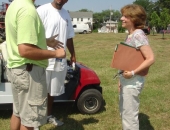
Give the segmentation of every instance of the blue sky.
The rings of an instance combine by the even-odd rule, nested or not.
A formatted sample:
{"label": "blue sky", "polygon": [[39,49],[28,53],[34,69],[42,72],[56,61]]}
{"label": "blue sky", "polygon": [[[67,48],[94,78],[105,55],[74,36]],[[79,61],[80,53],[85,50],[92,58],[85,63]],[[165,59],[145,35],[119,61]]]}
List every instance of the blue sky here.
{"label": "blue sky", "polygon": [[[68,0],[68,1],[64,6],[65,9],[71,11],[77,11],[82,9],[86,9],[91,10],[94,12],[102,12],[102,10],[112,9],[113,10],[120,10],[120,8],[127,4],[130,4],[134,2],[136,0]],[[54,1],[52,0],[37,0],[34,2],[38,5],[40,5]],[[0,0],[0,5],[3,5],[1,4],[2,2],[9,3],[8,0]]]}

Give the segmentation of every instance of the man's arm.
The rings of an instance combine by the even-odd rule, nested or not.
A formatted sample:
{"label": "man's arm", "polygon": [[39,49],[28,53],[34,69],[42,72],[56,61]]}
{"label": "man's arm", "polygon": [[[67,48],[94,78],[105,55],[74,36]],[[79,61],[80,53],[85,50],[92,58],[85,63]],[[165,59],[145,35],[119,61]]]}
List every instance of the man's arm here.
{"label": "man's arm", "polygon": [[34,45],[28,44],[24,43],[26,44],[22,44],[18,45],[18,48],[20,56],[26,58],[33,60],[42,60],[50,58],[65,58],[66,54],[64,49],[62,48],[58,49],[54,51],[48,50],[43,50]]}
{"label": "man's arm", "polygon": [[69,39],[67,39],[67,47],[71,55],[70,60],[71,60],[71,64],[74,62],[76,62],[75,50],[74,49],[73,39],[71,38]]}
{"label": "man's arm", "polygon": [[59,34],[55,35],[49,38],[46,38],[47,47],[48,46],[54,48],[54,49],[63,48],[63,43],[55,39],[58,35]]}

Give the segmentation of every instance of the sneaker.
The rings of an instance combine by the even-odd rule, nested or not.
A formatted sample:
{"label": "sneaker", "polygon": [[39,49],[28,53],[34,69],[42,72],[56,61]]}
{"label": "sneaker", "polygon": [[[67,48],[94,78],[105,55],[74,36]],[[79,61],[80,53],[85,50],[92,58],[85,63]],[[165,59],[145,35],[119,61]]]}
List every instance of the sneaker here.
{"label": "sneaker", "polygon": [[34,130],[39,130],[39,127],[34,127]]}
{"label": "sneaker", "polygon": [[52,124],[56,126],[60,126],[64,124],[64,123],[58,120],[57,119],[57,118],[51,115],[51,117],[50,115],[47,119],[47,122]]}

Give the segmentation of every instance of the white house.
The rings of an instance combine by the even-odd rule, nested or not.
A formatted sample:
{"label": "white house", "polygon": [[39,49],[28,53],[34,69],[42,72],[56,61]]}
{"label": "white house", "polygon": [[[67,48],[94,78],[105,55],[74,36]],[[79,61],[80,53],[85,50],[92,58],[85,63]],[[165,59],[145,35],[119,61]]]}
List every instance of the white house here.
{"label": "white house", "polygon": [[118,22],[117,21],[113,21],[109,20],[105,22],[104,21],[103,26],[107,26],[106,27],[109,31],[110,32],[118,33]]}
{"label": "white house", "polygon": [[99,33],[107,33],[111,32],[118,33],[118,22],[117,21],[113,21],[110,20],[103,22],[103,26],[100,28],[98,30]]}
{"label": "white house", "polygon": [[93,12],[80,12],[76,11],[78,12],[69,12],[73,26],[75,24],[80,24],[85,23],[83,24],[88,24],[91,29],[92,29],[93,25]]}

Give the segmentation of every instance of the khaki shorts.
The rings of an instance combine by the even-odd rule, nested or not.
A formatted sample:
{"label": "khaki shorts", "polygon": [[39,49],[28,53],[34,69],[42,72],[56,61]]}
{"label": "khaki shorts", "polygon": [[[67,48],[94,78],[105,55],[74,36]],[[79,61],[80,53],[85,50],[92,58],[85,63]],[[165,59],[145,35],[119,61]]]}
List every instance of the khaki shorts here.
{"label": "khaki shorts", "polygon": [[28,127],[37,127],[46,123],[47,121],[47,115],[46,117],[47,111],[47,96],[46,77],[45,68],[40,67],[35,65],[33,65],[32,71],[28,72],[26,69],[26,65],[22,65],[24,66],[16,67],[18,68],[9,69],[9,78],[11,82],[12,86],[13,100],[13,114],[21,119],[21,124]]}

